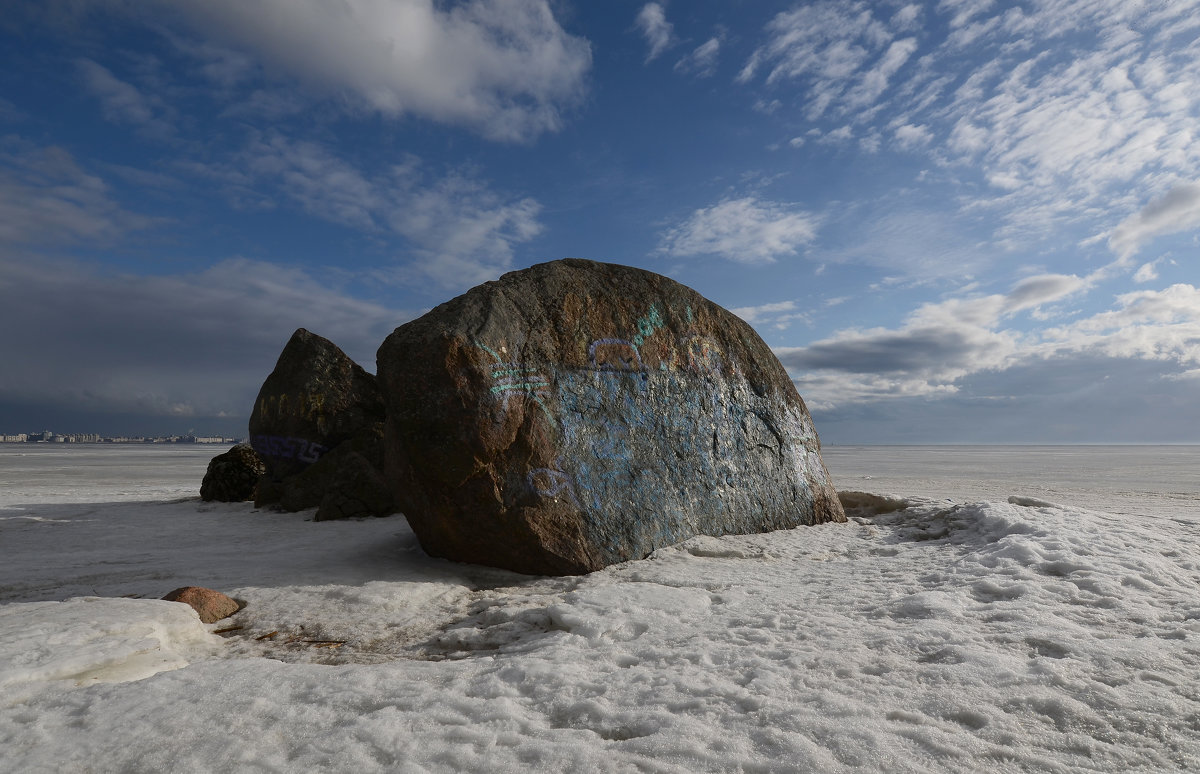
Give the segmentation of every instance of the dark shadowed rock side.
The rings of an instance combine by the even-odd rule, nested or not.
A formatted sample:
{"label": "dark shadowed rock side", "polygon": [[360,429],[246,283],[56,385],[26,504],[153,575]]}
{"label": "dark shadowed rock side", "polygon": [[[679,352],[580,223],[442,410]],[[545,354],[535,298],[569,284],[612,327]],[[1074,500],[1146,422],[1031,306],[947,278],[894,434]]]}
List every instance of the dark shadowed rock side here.
{"label": "dark shadowed rock side", "polygon": [[329,340],[299,328],[284,348],[275,367],[260,389],[249,421],[250,443],[263,459],[266,470],[256,489],[255,504],[295,511],[316,507],[316,520],[391,513],[395,510],[391,494],[382,477],[384,407],[375,379]]}
{"label": "dark shadowed rock side", "polygon": [[378,350],[379,381],[387,408],[385,471],[398,503],[428,554],[535,574],[579,574],[638,557],[693,536],[753,533],[846,519],[819,453],[819,442],[807,409],[777,358],[748,324],[688,288],[662,276],[628,267],[576,259],[538,265],[482,285],[395,330]]}
{"label": "dark shadowed rock side", "polygon": [[260,456],[249,445],[239,444],[224,453],[216,456],[210,461],[201,485],[200,493],[203,501],[240,502],[253,499],[256,487],[265,472],[265,466]]}

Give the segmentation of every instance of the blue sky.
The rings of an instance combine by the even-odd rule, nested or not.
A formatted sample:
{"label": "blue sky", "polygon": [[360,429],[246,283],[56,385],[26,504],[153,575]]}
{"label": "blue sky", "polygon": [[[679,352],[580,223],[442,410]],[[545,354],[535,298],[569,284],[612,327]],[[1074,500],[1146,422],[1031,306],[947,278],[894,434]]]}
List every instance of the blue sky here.
{"label": "blue sky", "polygon": [[371,371],[377,345],[394,327],[478,283],[535,263],[570,256],[634,265],[674,277],[751,322],[787,365],[826,443],[1031,442],[1200,442],[1200,2],[1109,0],[870,2],[581,2],[577,0],[206,0],[54,0],[7,5],[0,31],[0,432],[242,432],[254,396],[292,330],[302,326],[333,340]]}

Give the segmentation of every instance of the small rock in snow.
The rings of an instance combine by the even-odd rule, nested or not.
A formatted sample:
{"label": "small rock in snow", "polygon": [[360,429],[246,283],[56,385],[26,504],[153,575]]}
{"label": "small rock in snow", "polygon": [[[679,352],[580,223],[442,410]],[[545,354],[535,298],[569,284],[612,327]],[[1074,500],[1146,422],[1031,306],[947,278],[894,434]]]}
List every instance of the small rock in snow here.
{"label": "small rock in snow", "polygon": [[208,588],[193,586],[187,586],[173,590],[161,599],[168,601],[175,601],[190,605],[198,613],[202,623],[212,623],[232,615],[240,609],[241,605],[235,600],[220,592]]}

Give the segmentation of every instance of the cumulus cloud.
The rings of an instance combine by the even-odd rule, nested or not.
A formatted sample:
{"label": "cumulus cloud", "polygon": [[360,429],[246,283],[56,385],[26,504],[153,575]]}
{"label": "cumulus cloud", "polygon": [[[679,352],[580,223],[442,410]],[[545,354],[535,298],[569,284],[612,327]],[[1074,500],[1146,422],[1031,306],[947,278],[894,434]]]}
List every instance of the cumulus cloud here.
{"label": "cumulus cloud", "polygon": [[638,13],[635,23],[644,36],[649,47],[649,51],[646,58],[647,63],[658,57],[672,43],[673,33],[673,25],[667,22],[663,5],[656,2],[646,4]]}
{"label": "cumulus cloud", "polygon": [[794,374],[802,394],[816,406],[827,408],[858,402],[920,396],[949,395],[958,392],[958,380],[978,371],[1005,367],[1018,350],[1019,337],[1014,332],[993,330],[1004,304],[1002,295],[971,299],[955,299],[919,307],[899,329],[876,328],[843,330],[831,337],[800,348],[775,349],[782,363]]}
{"label": "cumulus cloud", "polygon": [[710,207],[698,209],[684,221],[663,234],[660,252],[675,256],[715,255],[741,263],[770,263],[785,255],[794,255],[816,237],[819,218],[795,205],[759,200],[755,196],[736,199],[726,199]]}
{"label": "cumulus cloud", "polygon": [[473,0],[448,6],[428,0],[343,0],[335,4],[316,0],[262,0],[252,4],[237,0],[211,0],[200,3],[169,3],[174,8],[221,42],[253,53],[271,67],[327,93],[341,95],[388,116],[415,115],[443,123],[469,126],[492,139],[518,142],[561,127],[563,109],[579,101],[592,60],[589,42],[567,33],[557,22],[547,0]]}
{"label": "cumulus cloud", "polygon": [[1163,196],[1151,202],[1139,212],[1121,222],[1114,230],[1109,239],[1109,246],[1121,260],[1128,260],[1137,254],[1145,244],[1159,236],[1200,228],[1200,183],[1188,183],[1176,186]]}
{"label": "cumulus cloud", "polygon": [[1064,275],[1045,275],[1021,281],[1009,293],[952,299],[919,307],[897,328],[848,329],[804,347],[776,349],[782,363],[791,370],[802,393],[818,407],[833,408],[861,402],[960,393],[969,380],[979,381],[981,375],[1024,369],[1042,371],[1047,363],[1097,362],[1158,363],[1160,378],[1187,372],[1200,365],[1200,288],[1181,283],[1160,291],[1144,290],[1117,296],[1111,309],[1058,326],[1027,333],[1005,325],[1011,314],[1062,298],[1086,287],[1086,280]]}

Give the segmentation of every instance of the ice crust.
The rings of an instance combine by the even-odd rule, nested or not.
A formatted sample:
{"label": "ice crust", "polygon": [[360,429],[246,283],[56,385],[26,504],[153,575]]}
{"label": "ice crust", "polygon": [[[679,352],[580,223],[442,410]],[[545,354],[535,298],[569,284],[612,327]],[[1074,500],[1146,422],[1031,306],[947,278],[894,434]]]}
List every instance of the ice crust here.
{"label": "ice crust", "polygon": [[[878,495],[848,522],[752,536],[695,538],[637,561],[576,578],[535,578],[434,560],[421,553],[403,518],[312,524],[300,516],[253,512],[252,506],[191,502],[88,505],[31,505],[0,511],[7,560],[0,570],[0,748],[12,771],[716,772],[1179,771],[1200,769],[1200,555],[1196,524],[1083,510],[1017,495],[1009,502],[952,503]],[[184,605],[120,595],[156,596],[193,580],[248,601],[232,619],[206,626]],[[212,630],[243,626],[218,638]]]}

